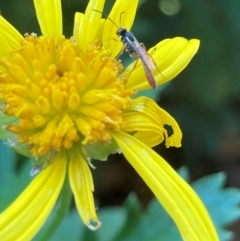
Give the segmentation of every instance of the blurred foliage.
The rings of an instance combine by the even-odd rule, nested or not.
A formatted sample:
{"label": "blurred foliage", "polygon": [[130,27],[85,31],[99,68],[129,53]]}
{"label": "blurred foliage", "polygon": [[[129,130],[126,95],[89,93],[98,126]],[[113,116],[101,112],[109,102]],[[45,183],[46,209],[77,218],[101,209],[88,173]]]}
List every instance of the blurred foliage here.
{"label": "blurred foliage", "polygon": [[[100,219],[103,223],[103,226],[95,233],[94,233],[83,226],[81,222],[77,221],[78,216],[77,212],[72,211],[66,218],[60,226],[56,233],[53,235],[52,240],[74,240],[107,241],[136,241],[141,240],[158,241],[181,241],[182,239],[179,232],[174,223],[163,208],[160,205],[154,197],[149,204],[146,211],[144,212],[140,202],[135,194],[130,194],[122,207],[108,208],[99,209],[99,215]],[[239,207],[240,201],[240,190],[235,188],[222,189],[226,180],[226,175],[219,173],[202,178],[191,185],[201,198],[206,206],[217,228],[221,241],[227,241],[232,240],[234,233],[223,228],[240,218],[240,211]],[[65,233],[66,228],[74,223],[76,225],[75,228],[78,232]],[[183,168],[179,171],[183,173],[184,176],[187,180],[189,174],[187,168]],[[37,236],[35,241],[38,241]]]}
{"label": "blurred foliage", "polygon": [[[168,111],[178,122],[183,132],[183,142],[182,148],[178,149],[171,148],[167,149],[162,145],[154,149],[158,152],[176,168],[186,164],[189,166],[191,175],[193,179],[218,171],[225,170],[228,175],[228,184],[240,187],[239,171],[240,157],[240,61],[240,2],[236,0],[214,0],[210,1],[204,0],[195,1],[189,0],[146,0],[140,2],[139,9],[132,30],[139,41],[144,43],[147,49],[154,45],[162,39],[178,36],[183,36],[187,38],[198,38],[202,41],[199,51],[190,64],[179,76],[156,92],[146,93],[159,101],[159,105]],[[23,34],[34,32],[40,34],[39,28],[35,14],[32,0],[0,0],[0,13]],[[1,194],[11,192],[7,198],[7,202],[14,199],[30,179],[28,173],[31,167],[22,166],[18,160],[15,169],[18,170],[22,168],[21,174],[12,173],[11,175],[1,172],[1,178],[7,186]],[[84,11],[88,0],[62,0],[63,9],[64,31],[65,35],[69,37],[72,33],[73,20],[75,11]],[[101,179],[104,175],[103,167],[99,167],[96,176],[96,189],[99,197],[101,196],[100,192],[105,194],[110,192],[107,185],[105,179]],[[111,216],[111,226],[110,230],[114,232],[114,228],[125,217],[120,210],[113,208],[102,215]],[[127,176],[128,171],[116,174],[120,163],[116,161],[115,168],[111,169],[112,177],[116,179],[120,176],[123,183],[132,183],[132,179],[123,180],[132,175]],[[9,170],[10,160],[17,157],[1,148],[0,156],[7,160],[3,170]],[[108,0],[104,11],[108,13],[115,0]],[[79,220],[75,213],[71,213],[72,220]],[[26,178],[25,182],[17,182],[22,175]],[[65,227],[70,231],[73,227],[68,223]],[[2,209],[7,205],[0,201],[0,208]],[[126,193],[131,185],[125,185]],[[110,202],[117,197],[113,193]],[[126,61],[131,61],[129,57],[125,55]],[[104,198],[102,197],[101,205],[104,206]],[[238,225],[235,230],[240,230]],[[236,239],[240,239],[240,234]],[[118,219],[113,216],[117,215]]]}
{"label": "blurred foliage", "polygon": [[[103,224],[99,231],[93,232],[86,228],[82,223],[75,207],[68,213],[64,210],[66,217],[63,222],[59,219],[59,227],[51,227],[54,218],[58,216],[58,211],[63,212],[58,207],[62,206],[59,202],[68,202],[71,200],[64,200],[65,197],[60,195],[58,202],[49,218],[37,236],[33,239],[34,241],[47,240],[54,240],[63,241],[67,240],[102,241],[135,241],[139,240],[160,241],[182,241],[181,237],[174,223],[155,198],[150,202],[145,211],[136,195],[132,193],[128,197],[123,206],[119,207],[114,207],[102,208],[98,211],[99,217]],[[201,198],[209,212],[218,231],[221,241],[227,241],[231,240],[233,233],[223,228],[240,218],[240,190],[236,188],[228,188],[222,189],[226,181],[226,175],[223,173],[217,173],[202,178],[191,185]],[[20,162],[21,168],[17,167],[18,161],[15,154],[5,144],[0,143],[0,152],[6,155],[0,157],[0,211],[5,209],[17,196],[30,180],[29,169],[31,168],[28,161]],[[189,173],[187,168],[181,168],[179,172],[182,177],[189,182]],[[53,230],[58,229],[51,238],[46,238],[45,234],[48,234],[49,226]]]}
{"label": "blurred foliage", "polygon": [[23,158],[21,158],[4,144],[0,140],[0,196],[0,212],[4,210],[23,190],[27,186],[31,180],[30,174],[31,164],[25,157],[23,163]]}

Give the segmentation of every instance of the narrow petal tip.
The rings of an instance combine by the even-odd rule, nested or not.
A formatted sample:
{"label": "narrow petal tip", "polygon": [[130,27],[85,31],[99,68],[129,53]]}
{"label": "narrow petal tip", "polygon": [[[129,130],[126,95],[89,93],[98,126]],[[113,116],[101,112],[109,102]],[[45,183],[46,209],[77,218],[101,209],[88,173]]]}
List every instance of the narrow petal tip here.
{"label": "narrow petal tip", "polygon": [[[189,47],[190,45],[192,50],[195,54],[197,52],[200,46],[200,40],[198,39],[193,39],[189,40]],[[195,52],[194,50],[195,48]]]}
{"label": "narrow petal tip", "polygon": [[95,231],[99,229],[101,227],[102,223],[103,222],[98,221],[96,222],[93,224],[94,223],[89,223],[87,226],[90,230]]}

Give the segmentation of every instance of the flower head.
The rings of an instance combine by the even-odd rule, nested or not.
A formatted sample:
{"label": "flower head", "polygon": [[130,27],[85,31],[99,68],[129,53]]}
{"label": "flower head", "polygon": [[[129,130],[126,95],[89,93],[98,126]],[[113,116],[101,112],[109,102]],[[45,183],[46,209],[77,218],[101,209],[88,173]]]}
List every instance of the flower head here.
{"label": "flower head", "polygon": [[[137,91],[150,88],[146,80],[143,69],[140,63],[130,65],[126,70],[116,57],[123,48],[122,42],[115,42],[117,28],[107,19],[103,19],[98,11],[103,12],[104,0],[90,0],[85,14],[76,13],[73,34],[69,40],[62,35],[62,16],[60,0],[34,0],[35,7],[42,35],[26,34],[23,38],[4,18],[0,17],[0,36],[2,43],[0,50],[0,89],[1,109],[6,117],[14,117],[14,121],[4,127],[10,133],[7,140],[17,149],[25,148],[34,159],[35,165],[40,165],[43,169],[19,197],[2,214],[0,222],[3,227],[0,236],[5,240],[30,240],[42,226],[57,200],[65,179],[68,176],[78,211],[84,223],[91,229],[96,230],[101,224],[96,214],[92,192],[94,188],[90,168],[90,158],[94,157],[93,149],[99,151],[106,146],[111,147],[107,154],[120,149],[129,161],[146,182],[175,221],[185,240],[199,240],[204,237],[208,240],[217,240],[217,236],[206,211],[197,196],[163,159],[150,148],[165,140],[166,146],[180,146],[182,134],[175,120],[152,100],[145,97],[133,98]],[[162,74],[154,73],[158,85],[171,79],[184,69],[198,49],[199,40],[189,40],[178,37],[162,41],[149,51]],[[112,21],[118,22],[120,13],[125,12],[121,22],[127,29],[131,28],[135,16],[138,0],[130,1],[117,0],[109,16]],[[174,132],[170,137],[163,125],[170,125]]]}

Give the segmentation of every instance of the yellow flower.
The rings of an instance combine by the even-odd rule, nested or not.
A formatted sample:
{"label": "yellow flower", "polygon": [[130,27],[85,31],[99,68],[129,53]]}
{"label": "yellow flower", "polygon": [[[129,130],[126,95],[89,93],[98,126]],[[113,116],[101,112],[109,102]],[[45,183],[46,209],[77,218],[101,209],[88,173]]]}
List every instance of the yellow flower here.
{"label": "yellow flower", "polygon": [[[103,11],[104,0],[90,0],[85,14],[76,12],[73,35],[69,40],[62,35],[62,13],[60,0],[34,0],[38,20],[42,33],[39,37],[35,34],[23,36],[0,15],[0,89],[1,109],[5,116],[16,117],[14,121],[4,127],[9,131],[9,140],[15,148],[26,148],[34,159],[35,165],[39,164],[38,160],[44,160],[42,164],[43,169],[15,201],[0,216],[0,240],[31,240],[43,225],[55,204],[63,185],[64,181],[68,176],[78,211],[84,223],[93,231],[101,225],[96,214],[92,192],[94,188],[90,168],[90,158],[94,156],[93,151],[99,151],[109,145],[112,152],[117,150],[110,146],[117,146],[148,185],[177,225],[184,240],[218,240],[217,234],[205,208],[195,193],[163,159],[150,148],[165,140],[167,147],[173,146],[180,147],[182,134],[175,120],[152,100],[145,97],[133,98],[137,91],[150,88],[140,62],[132,72],[133,64],[123,72],[123,66],[116,58],[123,46],[121,42],[116,42],[116,26],[108,20],[104,20],[99,12],[93,10]],[[171,79],[184,69],[195,54],[199,46],[199,41],[195,39],[189,40],[179,37],[162,41],[149,50],[162,74],[155,73],[156,81],[158,85]],[[108,16],[119,25],[119,17],[122,12],[122,25],[130,30],[135,16],[138,1],[117,0]],[[173,128],[173,133],[170,137],[164,127],[165,123]]]}

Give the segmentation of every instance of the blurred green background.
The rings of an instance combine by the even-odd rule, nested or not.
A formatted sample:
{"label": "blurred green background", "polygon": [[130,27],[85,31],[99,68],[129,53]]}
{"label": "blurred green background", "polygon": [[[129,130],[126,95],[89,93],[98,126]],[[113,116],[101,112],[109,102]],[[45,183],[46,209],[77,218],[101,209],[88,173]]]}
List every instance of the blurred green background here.
{"label": "blurred green background", "polygon": [[[201,40],[200,49],[190,64],[178,77],[171,81],[157,97],[160,106],[169,112],[178,122],[183,132],[182,148],[174,148],[166,149],[163,144],[155,148],[175,169],[183,165],[188,165],[192,180],[208,174],[226,170],[228,177],[228,186],[240,187],[240,47],[240,0],[224,0],[146,0],[140,2],[138,12],[132,30],[138,40],[144,43],[147,49],[151,47],[163,39],[178,36],[189,38],[197,38]],[[151,192],[121,155],[111,155],[108,162],[93,162],[97,169],[94,173],[96,187],[95,194],[99,207],[118,205],[122,204],[129,192],[135,191],[145,206],[152,197]],[[0,0],[0,7],[1,15],[5,18],[23,34],[33,32],[40,34],[39,28],[35,14],[32,0]],[[74,14],[77,10],[84,13],[88,0],[62,0],[62,4],[65,36],[70,37],[72,33]],[[104,11],[108,13],[115,0],[108,0]],[[238,223],[230,228],[236,231],[240,229],[240,224]],[[237,235],[235,240],[240,240],[240,231]],[[155,97],[156,92],[151,92]]]}

